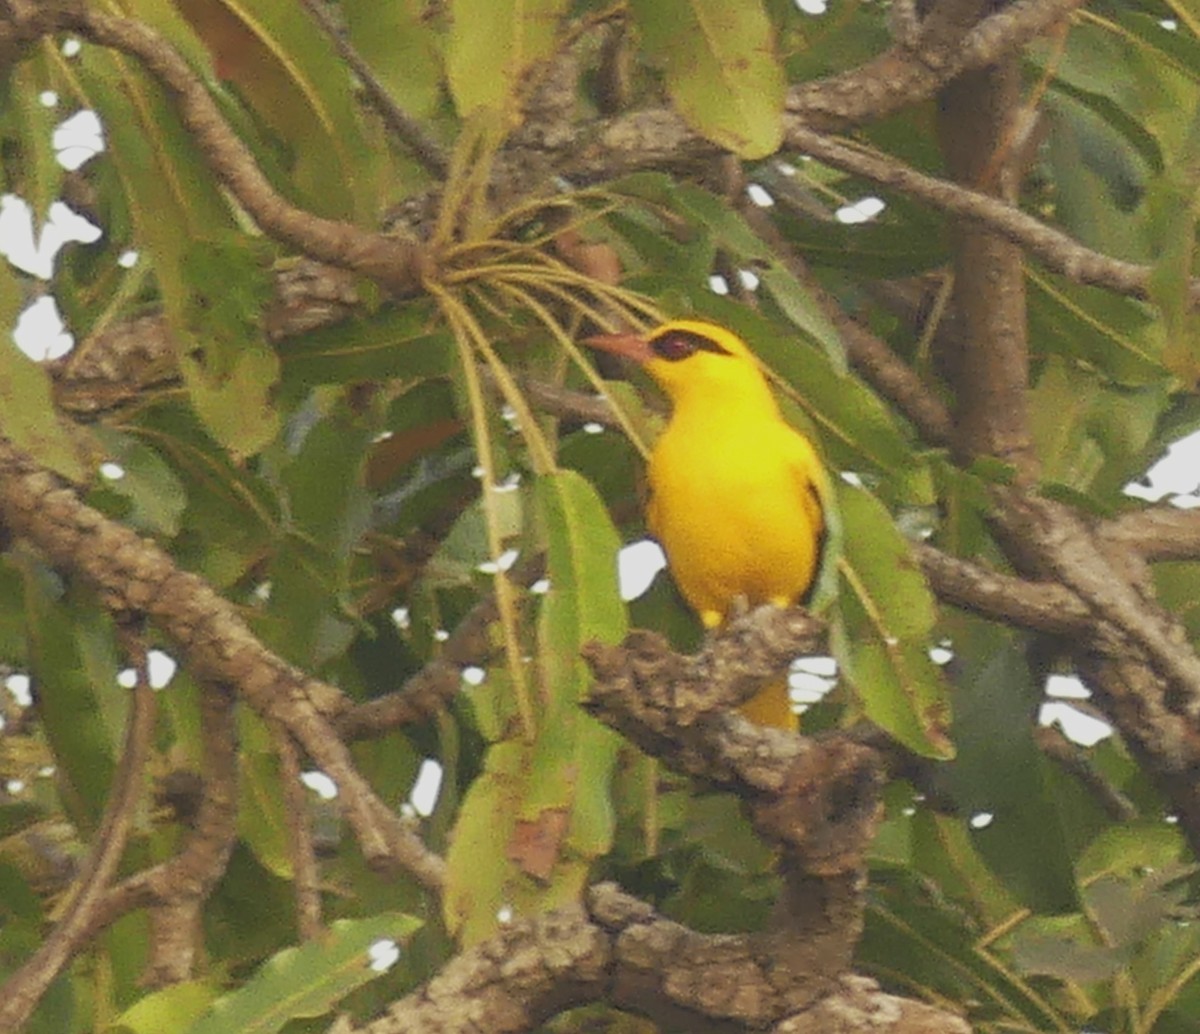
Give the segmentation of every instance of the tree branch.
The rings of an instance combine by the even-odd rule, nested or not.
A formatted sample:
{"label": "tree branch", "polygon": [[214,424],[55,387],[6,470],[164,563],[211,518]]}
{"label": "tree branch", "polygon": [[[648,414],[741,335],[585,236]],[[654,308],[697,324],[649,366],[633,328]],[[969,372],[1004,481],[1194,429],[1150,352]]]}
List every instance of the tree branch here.
{"label": "tree branch", "polygon": [[69,963],[85,932],[91,927],[106,888],[117,871],[126,846],[143,785],[157,711],[154,693],[148,683],[144,653],[135,665],[138,675],[113,790],[85,861],[77,874],[73,894],[60,920],[32,956],[9,976],[0,989],[0,1031],[21,1030],[47,989]]}
{"label": "tree branch", "polygon": [[1081,599],[1067,588],[1052,582],[1034,582],[999,573],[920,543],[910,543],[910,549],[919,562],[932,590],[941,600],[991,619],[1046,633],[1062,635],[1081,635],[1093,629],[1093,614]]}
{"label": "tree branch", "polygon": [[[1074,282],[1102,287],[1124,295],[1147,300],[1152,268],[1106,256],[1087,247],[1002,200],[925,174],[859,145],[834,139],[804,126],[789,133],[789,145],[829,165],[895,189],[959,219],[986,228],[1026,249],[1049,269],[1063,275]],[[1200,304],[1200,278],[1190,281],[1189,296],[1193,305]]]}
{"label": "tree branch", "polygon": [[[795,133],[812,130],[837,131],[880,119],[932,97],[939,89],[965,72],[986,68],[1070,16],[1085,0],[1022,0],[1000,9],[964,32],[970,22],[960,12],[952,14],[941,5],[936,17],[927,18],[914,42],[903,41],[860,66],[843,73],[792,88],[786,106],[785,137],[788,147],[807,149],[796,141]],[[967,3],[967,10],[978,9],[974,3]]]}
{"label": "tree branch", "polygon": [[110,47],[135,58],[175,100],[184,127],[192,135],[214,175],[265,233],[322,261],[359,272],[401,296],[419,292],[429,261],[423,248],[414,243],[363,230],[347,223],[323,218],[293,206],[278,194],[261,172],[250,152],[227,124],[203,83],[169,42],[142,22],[106,15],[90,5],[76,2],[38,5],[37,9],[11,13],[6,23],[0,23],[0,45],[10,38],[27,41],[58,31],[72,31],[101,46]]}
{"label": "tree branch", "polygon": [[[996,457],[1014,466],[1020,479],[1030,482],[1036,475],[1038,465],[1028,420],[1028,352],[1024,257],[1018,245],[979,225],[951,225],[954,252],[953,306],[964,324],[964,334],[945,358],[955,394],[955,433],[952,446],[961,460],[983,456]],[[949,83],[940,95],[938,128],[941,147],[950,174],[959,183],[977,186],[1012,203],[1019,194],[1019,170],[1013,170],[1008,143],[1020,105],[1020,73],[1018,64],[1010,58],[1000,64],[964,74]]]}
{"label": "tree branch", "polygon": [[344,711],[347,702],[337,688],[303,674],[261,645],[234,610],[200,577],[180,570],[161,548],[82,503],[52,475],[0,437],[0,519],[13,533],[26,536],[53,562],[81,574],[99,590],[103,604],[117,612],[145,613],[171,638],[194,676],[202,680],[234,686],[260,714],[283,725],[339,788],[339,800],[368,860],[376,865],[400,864],[431,890],[441,886],[443,866],[376,795],[356,769],[347,749],[332,730],[328,717]]}
{"label": "tree branch", "polygon": [[618,1008],[647,1016],[663,1027],[704,1034],[734,1034],[745,1031],[836,1031],[840,1034],[971,1034],[962,1018],[919,1002],[884,994],[872,980],[851,974],[829,974],[821,964],[808,971],[780,965],[755,936],[702,935],[658,915],[653,909],[610,884],[592,886],[582,904],[517,922],[494,938],[454,958],[424,987],[391,1005],[385,1015],[361,1026],[345,1028],[345,1034],[471,1034],[485,1029],[493,1034],[513,1034],[533,1030],[564,1009],[603,999]]}
{"label": "tree branch", "polygon": [[764,680],[779,673],[794,656],[819,650],[824,639],[823,625],[804,611],[762,607],[720,629],[693,658],[672,653],[662,636],[635,629],[620,647],[591,642],[583,653],[596,679],[586,709],[672,768],[707,779],[742,798],[760,834],[784,848],[786,869],[828,877],[856,871],[877,818],[878,763],[875,753],[844,736],[818,740],[755,726],[729,709],[754,694]]}
{"label": "tree branch", "polygon": [[233,693],[221,685],[208,685],[200,695],[200,734],[203,750],[200,802],[183,848],[173,858],[125,879],[107,893],[82,941],[96,936],[120,917],[136,909],[146,907],[174,910],[176,925],[190,937],[165,935],[164,922],[157,923],[155,944],[171,943],[177,952],[166,967],[151,961],[145,980],[151,986],[159,986],[169,973],[190,972],[198,946],[190,920],[199,917],[198,907],[204,903],[221,878],[237,838],[237,776],[238,766]]}
{"label": "tree branch", "polygon": [[1123,514],[1101,525],[1097,535],[1106,542],[1138,554],[1147,561],[1180,560],[1200,560],[1200,508],[1186,509],[1170,506],[1155,506]]}
{"label": "tree branch", "polygon": [[449,162],[440,145],[427,134],[417,121],[398,106],[369,65],[345,37],[333,20],[326,5],[316,0],[300,0],[303,7],[325,33],[339,54],[363,85],[366,95],[390,131],[407,146],[422,167],[437,179],[444,179],[448,172]]}

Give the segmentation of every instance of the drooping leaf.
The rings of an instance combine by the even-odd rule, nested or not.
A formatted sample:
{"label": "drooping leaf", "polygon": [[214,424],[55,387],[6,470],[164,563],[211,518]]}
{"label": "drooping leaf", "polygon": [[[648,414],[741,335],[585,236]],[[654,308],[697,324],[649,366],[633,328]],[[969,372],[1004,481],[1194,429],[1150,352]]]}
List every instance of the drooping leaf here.
{"label": "drooping leaf", "polygon": [[293,876],[289,829],[285,810],[285,795],[280,784],[282,776],[277,743],[265,724],[257,715],[244,710],[239,712],[239,735],[238,824],[241,837],[264,869],[282,879],[289,879]]}
{"label": "drooping leaf", "polygon": [[370,63],[378,81],[386,87],[391,97],[403,111],[419,119],[434,114],[442,93],[442,62],[439,46],[440,42],[428,18],[424,17],[425,4],[419,0],[396,0],[390,3],[380,3],[376,0],[344,0],[340,6],[345,17],[350,40],[361,55]]}
{"label": "drooping leaf", "polygon": [[269,569],[272,588],[267,639],[293,662],[315,668],[342,654],[354,634],[348,595],[351,554],[369,523],[371,511],[363,481],[367,450],[374,433],[373,422],[353,414],[340,404],[328,415],[313,412],[314,406],[296,416],[289,447],[278,462],[288,518],[287,535],[274,554]]}
{"label": "drooping leaf", "polygon": [[279,430],[279,416],[272,404],[271,394],[279,375],[279,361],[274,352],[264,345],[249,346],[231,360],[232,366],[224,375],[213,376],[195,359],[189,356],[181,357],[180,364],[195,409],[215,438],[228,448],[237,459],[255,455],[274,439]]}
{"label": "drooping leaf", "polygon": [[[306,208],[332,218],[355,217],[364,222],[376,218],[380,205],[376,187],[385,150],[374,145],[365,131],[354,96],[353,83],[327,34],[315,21],[286,0],[174,0],[178,8],[207,47],[217,78],[236,85],[237,91],[286,151],[281,160],[287,176],[275,184],[278,190],[303,202]],[[358,189],[345,189],[352,182]]]}
{"label": "drooping leaf", "polygon": [[[44,368],[21,352],[6,334],[0,340],[0,433],[39,462],[76,482],[87,481],[87,472],[82,460],[78,443],[60,422],[52,400],[49,379]],[[0,269],[0,281],[11,281],[11,267]],[[0,312],[0,325],[7,323]],[[0,282],[0,295],[5,290]],[[5,307],[0,299],[0,310]]]}
{"label": "drooping leaf", "polygon": [[518,90],[527,72],[538,62],[550,56],[554,47],[560,19],[568,6],[563,0],[526,0],[518,4],[502,4],[484,0],[451,0],[452,25],[447,43],[446,65],[450,88],[459,115],[463,120],[485,108],[507,118],[514,117]]}
{"label": "drooping leaf", "polygon": [[1162,357],[1163,365],[1186,385],[1194,386],[1200,383],[1200,323],[1192,310],[1189,288],[1193,274],[1197,219],[1196,214],[1197,197],[1200,192],[1200,104],[1198,104],[1179,153],[1172,156],[1165,175],[1156,182],[1151,202],[1152,209],[1157,213],[1156,226],[1160,253],[1150,280],[1149,293],[1161,313],[1167,338]]}
{"label": "drooping leaf", "polygon": [[[1064,810],[1068,807],[1066,795],[1055,786],[1059,777],[1033,740],[1033,722],[1040,689],[1032,685],[1029,667],[1020,639],[1013,633],[964,618],[954,623],[951,634],[957,657],[954,735],[959,754],[947,775],[963,817],[958,821],[976,820],[973,839],[983,859],[1022,903],[1043,912],[1062,913],[1078,909],[1079,896]],[[1030,837],[1035,839],[1039,849],[1029,852]]]}
{"label": "drooping leaf", "polygon": [[42,54],[15,64],[11,75],[0,88],[0,123],[6,136],[10,134],[17,141],[22,154],[21,179],[6,186],[22,196],[30,206],[33,222],[33,231],[36,236],[48,215],[52,203],[59,200],[65,169],[57,159],[52,143],[52,131],[60,116],[53,107],[43,103],[42,97],[53,88],[52,66],[46,55]]}
{"label": "drooping leaf", "polygon": [[734,5],[715,0],[634,0],[630,6],[648,55],[663,66],[668,89],[681,116],[706,137],[745,158],[759,158],[774,152],[781,143],[785,80],[775,53],[773,28],[762,5],[757,0]]}
{"label": "drooping leaf", "polygon": [[211,1007],[221,990],[214,978],[182,982],[159,990],[145,996],[124,1012],[116,1021],[118,1028],[137,1034],[157,1034],[182,1028],[184,1024],[191,1025]]}
{"label": "drooping leaf", "polygon": [[1060,278],[1029,270],[1029,336],[1047,350],[1093,364],[1112,380],[1129,385],[1142,385],[1161,380],[1167,375],[1161,359],[1163,346],[1162,327],[1142,303],[1093,288],[1071,284]]}
{"label": "drooping leaf", "polygon": [[103,161],[111,163],[120,180],[122,205],[128,212],[132,227],[105,227],[110,232],[132,233],[138,249],[147,256],[162,297],[164,310],[173,321],[180,321],[190,294],[185,285],[184,260],[196,240],[211,239],[233,225],[232,213],[211,175],[196,174],[207,166],[197,143],[182,125],[174,105],[168,102],[159,86],[132,59],[111,50],[87,46],[75,63],[60,65],[64,78],[82,104],[102,113],[109,147]]}
{"label": "drooping leaf", "polygon": [[[540,683],[534,740],[520,739],[512,705],[497,701],[488,708],[487,728],[510,737],[490,746],[482,775],[472,783],[464,798],[448,855],[448,886],[445,902],[446,923],[459,939],[470,944],[493,933],[505,915],[528,915],[578,899],[594,860],[610,848],[614,819],[609,782],[620,739],[581,710],[578,704],[587,684],[587,672],[579,655],[583,644],[595,638],[615,642],[625,631],[625,611],[617,590],[616,557],[619,540],[592,485],[572,471],[560,471],[539,478],[535,496],[547,544],[547,576],[551,585],[543,600],[538,626]],[[503,694],[509,682],[503,672],[492,671],[485,695]]]}
{"label": "drooping leaf", "polygon": [[538,479],[538,503],[547,541],[547,574],[551,585],[543,600],[539,623],[539,654],[543,691],[548,702],[532,768],[532,793],[525,801],[524,817],[530,818],[547,809],[564,808],[570,817],[566,846],[586,858],[596,858],[611,846],[613,818],[610,801],[609,778],[620,739],[578,708],[590,680],[580,652],[589,641],[618,642],[626,632],[626,613],[618,590],[616,558],[620,543],[604,505],[592,485],[575,472],[566,470]]}
{"label": "drooping leaf", "polygon": [[40,719],[55,756],[63,807],[76,823],[92,830],[99,822],[110,789],[128,706],[127,690],[118,686],[114,638],[111,623],[90,596],[79,598],[62,595],[43,569],[29,562],[24,572],[25,604],[30,671],[34,681]]}
{"label": "drooping leaf", "polygon": [[925,756],[944,758],[954,755],[949,736],[950,712],[948,691],[940,672],[929,657],[935,614],[933,598],[915,562],[885,508],[867,492],[840,483],[837,494],[844,532],[841,560],[840,622],[834,625],[835,654],[853,684],[867,716],[913,750]]}
{"label": "drooping leaf", "polygon": [[171,538],[179,532],[187,500],[183,483],[154,449],[126,434],[101,426],[93,432],[104,451],[104,461],[114,463],[122,469],[120,475],[106,482],[106,489],[128,501],[131,509],[125,518],[131,526],[143,531]]}

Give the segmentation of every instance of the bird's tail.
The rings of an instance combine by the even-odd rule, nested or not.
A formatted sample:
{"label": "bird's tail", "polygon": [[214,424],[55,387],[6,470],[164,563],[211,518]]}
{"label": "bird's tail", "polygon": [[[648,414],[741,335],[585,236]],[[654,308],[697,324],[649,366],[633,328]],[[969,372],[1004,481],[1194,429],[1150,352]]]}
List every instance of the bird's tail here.
{"label": "bird's tail", "polygon": [[753,697],[741,706],[740,713],[750,721],[760,725],[796,732],[799,727],[798,717],[792,708],[786,675],[769,682]]}

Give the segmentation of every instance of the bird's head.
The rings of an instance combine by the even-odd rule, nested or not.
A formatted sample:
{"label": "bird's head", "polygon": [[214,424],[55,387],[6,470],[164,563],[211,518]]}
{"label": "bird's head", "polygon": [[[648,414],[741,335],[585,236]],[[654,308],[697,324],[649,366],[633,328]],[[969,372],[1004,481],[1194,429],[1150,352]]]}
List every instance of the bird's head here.
{"label": "bird's head", "polygon": [[763,373],[756,358],[743,341],[730,331],[715,324],[692,320],[677,320],[663,324],[647,334],[625,333],[596,335],[585,340],[588,345],[638,361],[664,390],[676,407],[693,400],[708,404],[743,396],[771,398]]}

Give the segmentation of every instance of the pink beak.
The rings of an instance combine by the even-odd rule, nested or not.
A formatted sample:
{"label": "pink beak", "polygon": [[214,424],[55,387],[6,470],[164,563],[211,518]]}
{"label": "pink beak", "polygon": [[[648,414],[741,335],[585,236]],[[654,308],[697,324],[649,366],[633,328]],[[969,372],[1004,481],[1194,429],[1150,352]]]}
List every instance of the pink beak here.
{"label": "pink beak", "polygon": [[584,339],[582,344],[643,363],[655,357],[655,354],[645,338],[632,332],[593,335]]}

